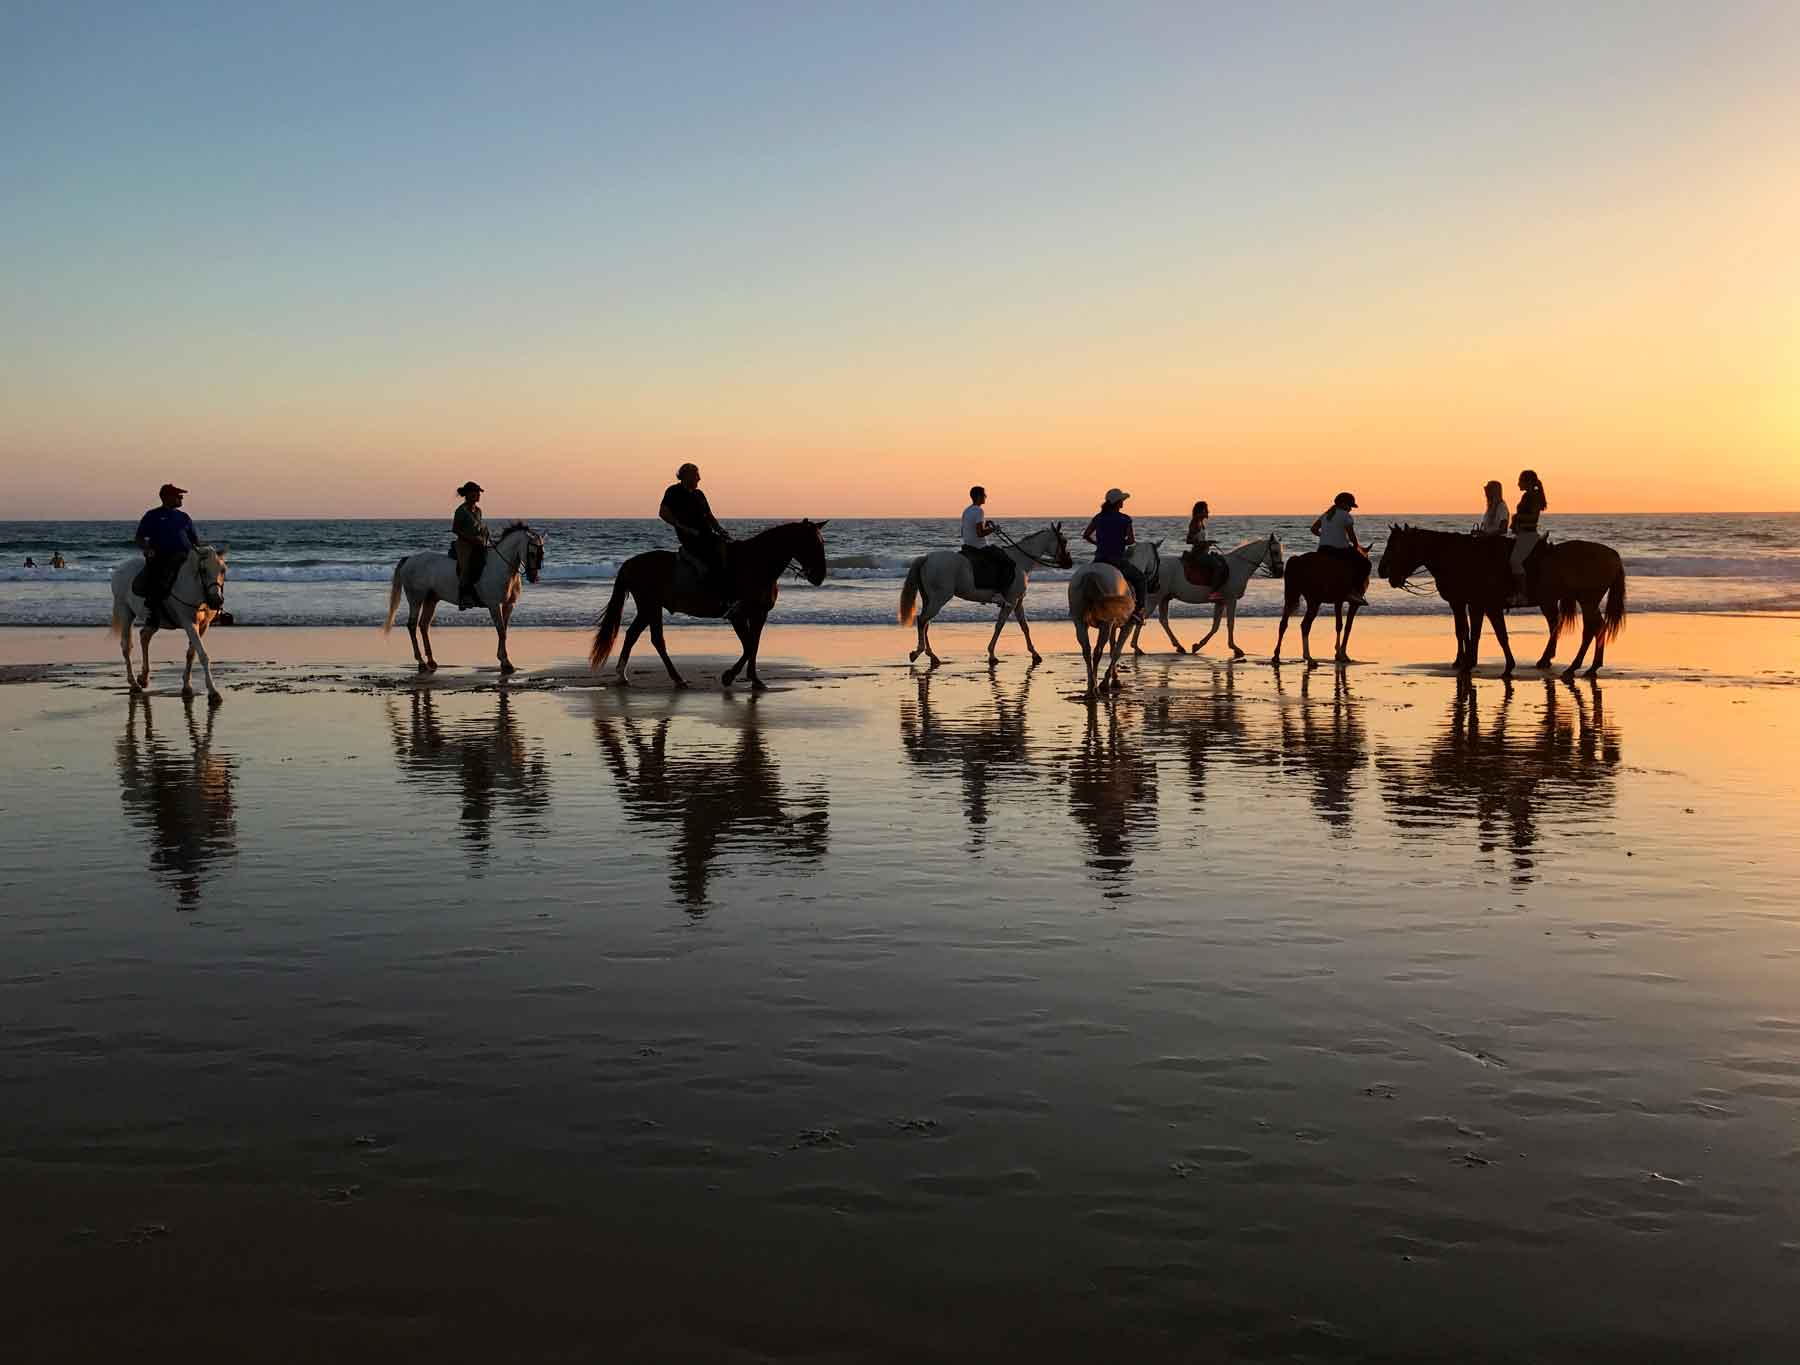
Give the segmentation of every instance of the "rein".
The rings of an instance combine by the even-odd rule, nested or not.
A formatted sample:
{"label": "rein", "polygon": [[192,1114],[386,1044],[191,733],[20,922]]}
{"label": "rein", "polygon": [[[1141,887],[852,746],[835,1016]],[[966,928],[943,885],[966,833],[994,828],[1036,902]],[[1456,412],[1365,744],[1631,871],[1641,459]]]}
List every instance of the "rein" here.
{"label": "rein", "polygon": [[995,528],[993,534],[1000,539],[1005,546],[1015,551],[1028,560],[1041,567],[1052,568],[1061,567],[1056,560],[1044,558],[1025,548],[1007,532],[999,528]]}

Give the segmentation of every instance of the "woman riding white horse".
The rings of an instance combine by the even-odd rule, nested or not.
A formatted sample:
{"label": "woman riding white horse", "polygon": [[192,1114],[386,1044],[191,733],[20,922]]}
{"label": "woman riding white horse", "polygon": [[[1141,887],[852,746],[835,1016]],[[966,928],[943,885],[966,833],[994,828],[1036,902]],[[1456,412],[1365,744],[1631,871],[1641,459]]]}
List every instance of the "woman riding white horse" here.
{"label": "woman riding white horse", "polygon": [[[1146,599],[1146,617],[1154,611],[1178,654],[1186,651],[1169,624],[1170,601],[1213,606],[1212,628],[1190,651],[1197,655],[1218,631],[1222,617],[1226,624],[1228,641],[1234,660],[1247,657],[1235,640],[1235,612],[1250,580],[1259,570],[1276,579],[1283,577],[1283,554],[1279,538],[1273,532],[1265,538],[1253,540],[1224,555],[1230,573],[1225,584],[1217,589],[1192,583],[1186,574],[1182,555],[1160,555],[1160,574],[1155,546],[1138,544],[1129,551],[1133,563],[1154,585]],[[1135,653],[1144,653],[1139,640],[1145,622],[1137,622],[1130,642]]]}
{"label": "woman riding white horse", "polygon": [[[182,689],[183,698],[192,698],[191,672],[196,656],[201,660],[209,702],[218,705],[223,699],[213,683],[209,656],[201,640],[207,628],[222,609],[228,545],[214,547],[202,544],[190,548],[163,603],[164,611],[186,635],[188,643]],[[111,629],[120,636],[128,683],[133,693],[147,688],[149,675],[149,645],[152,635],[168,621],[150,613],[142,596],[133,591],[133,582],[145,566],[145,559],[135,556],[121,563],[111,574],[113,597]],[[142,673],[134,678],[131,667],[131,642],[133,626],[140,621]]]}
{"label": "woman riding white horse", "polygon": [[1009,614],[1017,620],[1034,664],[1043,660],[1032,642],[1023,606],[1029,571],[1035,567],[1072,568],[1073,562],[1060,523],[1053,524],[1000,547],[1014,565],[1014,576],[1008,593],[976,587],[971,560],[957,550],[934,551],[913,560],[902,588],[898,617],[900,624],[907,625],[915,620],[915,603],[922,598],[916,617],[918,645],[908,656],[911,663],[924,653],[934,668],[942,662],[930,648],[928,626],[937,613],[955,597],[978,603],[1000,603],[988,649],[989,662],[997,662],[995,647]]}
{"label": "woman riding white horse", "polygon": [[[544,536],[521,521],[512,523],[495,541],[474,587],[475,599],[489,610],[498,638],[497,656],[502,675],[516,672],[507,654],[507,630],[521,587],[521,571],[526,581],[537,583],[544,556]],[[394,571],[386,616],[381,628],[385,636],[391,629],[403,591],[408,601],[407,627],[419,673],[436,672],[438,665],[432,653],[430,626],[439,601],[458,599],[459,581],[455,559],[445,554],[428,552],[402,558]]]}

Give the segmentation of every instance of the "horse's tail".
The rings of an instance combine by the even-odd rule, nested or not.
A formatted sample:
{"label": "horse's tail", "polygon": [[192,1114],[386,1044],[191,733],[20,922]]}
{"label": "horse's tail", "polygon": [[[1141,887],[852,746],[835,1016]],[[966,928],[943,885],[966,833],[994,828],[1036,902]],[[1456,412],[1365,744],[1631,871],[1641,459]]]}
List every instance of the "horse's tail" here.
{"label": "horse's tail", "polygon": [[1621,562],[1608,590],[1604,606],[1601,640],[1608,642],[1614,640],[1622,630],[1626,614],[1626,576]]}
{"label": "horse's tail", "polygon": [[391,630],[402,593],[402,571],[408,557],[403,557],[396,565],[393,575],[386,613],[380,629],[385,637]]}
{"label": "horse's tail", "polygon": [[1130,619],[1135,607],[1135,599],[1128,586],[1124,592],[1117,594],[1112,593],[1100,573],[1090,573],[1071,583],[1071,614],[1076,621],[1095,626],[1111,625],[1122,626]]}
{"label": "horse's tail", "polygon": [[609,657],[621,623],[627,591],[625,580],[622,575],[615,582],[615,588],[596,630],[589,654],[590,669],[599,670]]}
{"label": "horse's tail", "polygon": [[120,639],[123,633],[128,627],[128,620],[121,611],[119,606],[115,600],[108,629],[109,637],[116,641]]}
{"label": "horse's tail", "polygon": [[915,611],[916,601],[921,588],[923,568],[926,556],[918,556],[912,561],[903,585],[898,611],[898,623],[904,626],[912,622]]}

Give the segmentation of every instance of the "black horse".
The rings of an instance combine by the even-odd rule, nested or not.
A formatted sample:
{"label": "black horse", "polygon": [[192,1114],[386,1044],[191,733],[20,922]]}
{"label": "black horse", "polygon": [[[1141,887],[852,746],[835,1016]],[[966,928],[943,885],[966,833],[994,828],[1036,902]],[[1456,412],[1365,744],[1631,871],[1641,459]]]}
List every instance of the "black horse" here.
{"label": "black horse", "polygon": [[[666,610],[699,617],[722,617],[727,606],[698,573],[681,574],[678,554],[668,551],[652,551],[629,558],[619,569],[611,599],[598,626],[589,656],[591,668],[599,669],[610,655],[620,625],[626,596],[632,596],[638,611],[627,631],[617,666],[618,685],[628,686],[627,666],[631,649],[646,627],[673,684],[679,688],[687,685],[671,661],[664,642],[662,614]],[[816,587],[826,579],[827,567],[822,532],[827,523],[804,520],[774,526],[730,546],[726,569],[740,608],[730,618],[744,651],[738,660],[720,676],[727,688],[745,668],[754,690],[765,690],[755,667],[761,634],[778,597],[777,580],[796,560],[807,580]]]}
{"label": "black horse", "polygon": [[[1482,619],[1490,621],[1506,657],[1505,675],[1511,675],[1515,667],[1504,616],[1512,591],[1509,557],[1512,542],[1503,537],[1482,537],[1401,525],[1392,527],[1377,571],[1397,588],[1422,567],[1432,574],[1439,594],[1453,609],[1457,639],[1456,669],[1470,672],[1477,662]],[[1550,668],[1562,628],[1581,614],[1584,629],[1581,647],[1563,675],[1572,678],[1593,644],[1596,654],[1586,676],[1594,676],[1603,664],[1605,647],[1622,629],[1626,612],[1626,577],[1619,554],[1609,546],[1596,542],[1576,540],[1544,544],[1528,561],[1527,575],[1533,603],[1545,616],[1550,635],[1536,667]]]}

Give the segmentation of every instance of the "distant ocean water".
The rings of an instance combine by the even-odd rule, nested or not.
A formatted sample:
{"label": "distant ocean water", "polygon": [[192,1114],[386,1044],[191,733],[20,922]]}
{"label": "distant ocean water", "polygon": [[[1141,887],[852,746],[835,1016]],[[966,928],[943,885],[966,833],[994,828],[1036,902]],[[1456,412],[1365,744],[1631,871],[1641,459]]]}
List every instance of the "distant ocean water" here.
{"label": "distant ocean water", "polygon": [[[227,606],[241,625],[375,626],[380,621],[394,564],[403,555],[446,548],[449,520],[226,520],[196,517],[210,541],[230,544]],[[1800,513],[1770,515],[1551,515],[1546,528],[1559,539],[1595,539],[1612,545],[1625,557],[1631,611],[1800,610]],[[0,625],[76,627],[105,624],[110,612],[109,573],[129,553],[133,523],[118,521],[36,522],[0,522]],[[792,578],[784,581],[776,621],[819,624],[892,624],[905,569],[916,554],[956,544],[958,507],[939,518],[881,519],[833,518],[826,534],[831,577],[818,589]],[[515,625],[589,626],[604,609],[618,565],[635,552],[674,545],[668,529],[652,519],[531,519],[549,537],[543,579],[522,594]],[[1276,532],[1290,555],[1314,547],[1307,514],[1213,518],[1211,531],[1225,548]],[[1391,520],[1464,531],[1475,518],[1466,514],[1365,515],[1358,520],[1365,537],[1380,537]],[[1068,575],[1039,570],[1026,609],[1034,618],[1053,619],[1067,610],[1054,584]],[[1378,612],[1416,614],[1445,610],[1439,601],[1391,591],[1378,581],[1370,601]],[[1244,616],[1280,615],[1279,584],[1257,578],[1240,608]],[[1180,543],[1185,518],[1139,517],[1138,537]],[[992,620],[993,608],[956,602],[939,619]],[[1013,535],[1024,535],[1052,519],[1000,512],[1002,522]],[[1078,562],[1088,556],[1078,537],[1087,513],[1062,516]],[[439,609],[440,623],[487,625],[486,613]],[[58,549],[69,563],[64,571],[20,567],[28,555],[44,566]],[[771,523],[757,519],[728,522],[740,536]]]}

